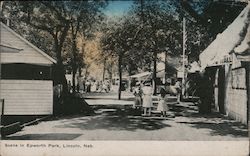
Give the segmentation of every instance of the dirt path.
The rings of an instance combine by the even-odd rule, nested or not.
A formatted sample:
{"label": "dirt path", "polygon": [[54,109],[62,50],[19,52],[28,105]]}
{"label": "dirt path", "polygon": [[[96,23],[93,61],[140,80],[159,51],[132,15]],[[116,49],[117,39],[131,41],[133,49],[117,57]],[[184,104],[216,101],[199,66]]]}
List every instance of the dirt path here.
{"label": "dirt path", "polygon": [[154,115],[154,117],[141,117],[139,113],[132,110],[112,109],[99,108],[95,110],[95,114],[90,116],[80,116],[82,115],[61,118],[51,121],[45,121],[35,125],[26,127],[21,131],[6,138],[12,140],[91,140],[157,140],[180,141],[186,141],[190,140],[195,141],[209,141],[248,140],[248,131],[246,126],[232,120],[229,120],[217,114],[214,114],[205,116],[197,113],[197,107],[191,103],[182,103],[172,107],[171,111],[175,114],[175,118],[170,117],[164,118]]}

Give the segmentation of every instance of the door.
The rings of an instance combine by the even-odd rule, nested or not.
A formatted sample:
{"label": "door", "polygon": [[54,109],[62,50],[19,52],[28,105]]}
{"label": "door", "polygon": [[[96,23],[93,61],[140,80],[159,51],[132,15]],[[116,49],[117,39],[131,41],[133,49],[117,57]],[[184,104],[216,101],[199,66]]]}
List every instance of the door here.
{"label": "door", "polygon": [[223,66],[219,68],[218,79],[218,101],[219,111],[220,113],[225,114],[225,99],[224,101],[225,95],[225,70],[224,66]]}

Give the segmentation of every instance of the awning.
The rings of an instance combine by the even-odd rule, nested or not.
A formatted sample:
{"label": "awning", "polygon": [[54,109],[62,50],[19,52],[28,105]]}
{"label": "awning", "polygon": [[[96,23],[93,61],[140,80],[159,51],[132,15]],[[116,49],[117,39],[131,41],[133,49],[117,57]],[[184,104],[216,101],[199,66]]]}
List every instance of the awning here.
{"label": "awning", "polygon": [[244,34],[245,30],[249,27],[250,20],[249,22],[250,12],[250,5],[249,3],[246,7],[234,21],[229,25],[227,29],[225,29],[222,33],[217,35],[216,39],[201,53],[199,57],[201,64],[201,68],[202,70],[206,68],[208,66],[212,66],[216,64],[222,60],[225,57],[229,56],[236,46],[240,44],[243,39]]}
{"label": "awning", "polygon": [[188,73],[193,73],[198,72],[202,69],[201,68],[198,62],[194,61],[194,62],[190,64],[190,69],[188,69]]}
{"label": "awning", "polygon": [[132,78],[139,78],[148,76],[152,73],[150,72],[145,72],[141,73],[130,76]]}

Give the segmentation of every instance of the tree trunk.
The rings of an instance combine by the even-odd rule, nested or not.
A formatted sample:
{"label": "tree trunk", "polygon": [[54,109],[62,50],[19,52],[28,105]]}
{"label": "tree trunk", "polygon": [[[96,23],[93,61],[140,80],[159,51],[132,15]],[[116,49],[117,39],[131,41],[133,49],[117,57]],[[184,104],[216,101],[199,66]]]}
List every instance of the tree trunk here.
{"label": "tree trunk", "polygon": [[119,76],[119,81],[118,96],[118,100],[122,99],[121,98],[121,94],[122,80],[122,56],[119,56],[118,60],[118,64]]}
{"label": "tree trunk", "polygon": [[103,64],[103,78],[102,76],[103,82],[105,80],[105,76],[106,68],[106,59],[105,57]]}
{"label": "tree trunk", "polygon": [[69,23],[70,22],[66,21],[66,25],[63,30],[60,36],[58,36],[58,32],[54,33],[56,34],[51,34],[51,32],[49,32],[53,37],[54,38],[55,50],[57,59],[57,63],[55,67],[55,71],[54,74],[53,79],[56,85],[57,84],[62,84],[63,86],[63,91],[62,96],[64,96],[68,94],[68,90],[67,81],[65,75],[65,71],[63,63],[62,54],[61,54],[62,52],[63,44],[67,35],[67,33],[69,29]]}
{"label": "tree trunk", "polygon": [[157,53],[155,50],[153,54],[154,55],[153,58],[153,77],[152,75],[153,83],[153,95],[156,95],[156,80],[157,66]]}
{"label": "tree trunk", "polygon": [[61,53],[62,47],[59,45],[58,40],[57,38],[54,38],[55,48],[57,59],[57,64],[55,66],[54,71],[53,80],[55,85],[60,84],[64,85],[63,86],[63,91],[62,95],[67,95],[68,91],[67,81],[65,76],[65,72],[62,59]]}
{"label": "tree trunk", "polygon": [[76,91],[76,84],[75,80],[76,74],[77,69],[74,67],[72,68],[74,68],[72,72],[72,90],[74,95]]}
{"label": "tree trunk", "polygon": [[72,86],[73,94],[75,94],[76,90],[76,85],[75,78],[77,70],[77,64],[76,66],[77,58],[76,53],[77,49],[76,46],[76,42],[75,38],[73,38],[72,47],[73,56],[72,69]]}
{"label": "tree trunk", "polygon": [[82,69],[79,65],[78,69],[79,77],[83,76],[82,75]]}

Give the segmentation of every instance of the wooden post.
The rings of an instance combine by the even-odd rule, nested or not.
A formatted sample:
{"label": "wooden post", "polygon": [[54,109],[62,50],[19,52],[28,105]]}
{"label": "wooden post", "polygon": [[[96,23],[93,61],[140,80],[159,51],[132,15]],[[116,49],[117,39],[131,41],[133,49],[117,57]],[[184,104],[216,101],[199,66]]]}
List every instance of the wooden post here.
{"label": "wooden post", "polygon": [[4,99],[1,99],[1,103],[2,101],[1,106],[1,110],[0,123],[0,127],[2,124],[3,119],[2,121],[2,119],[4,115]]}
{"label": "wooden post", "polygon": [[[247,87],[246,85],[247,91],[247,109],[246,107],[247,111],[247,121],[249,128],[250,126],[250,119],[249,121],[250,117],[250,63],[247,63],[246,66],[246,83]],[[250,137],[250,134],[249,135]]]}

